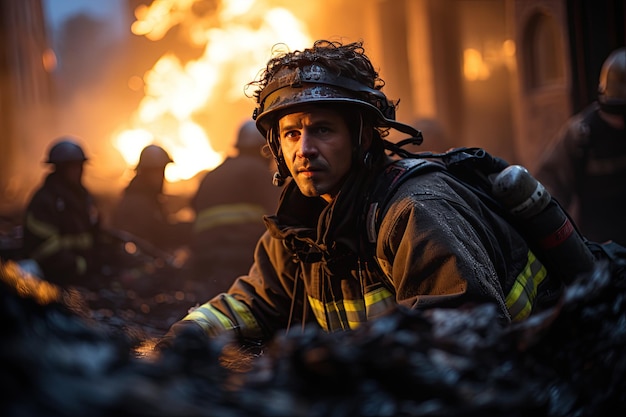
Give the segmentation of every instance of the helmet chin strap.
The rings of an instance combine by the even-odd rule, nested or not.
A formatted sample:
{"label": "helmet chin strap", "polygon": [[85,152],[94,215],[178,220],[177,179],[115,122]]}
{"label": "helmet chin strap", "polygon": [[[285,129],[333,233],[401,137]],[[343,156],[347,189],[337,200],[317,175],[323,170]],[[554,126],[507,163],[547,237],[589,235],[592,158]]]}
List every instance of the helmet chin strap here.
{"label": "helmet chin strap", "polygon": [[360,159],[364,152],[362,152],[363,150],[363,119],[362,114],[359,113],[359,128],[357,136],[357,145],[355,150],[354,148],[355,160],[357,161]]}
{"label": "helmet chin strap", "polygon": [[364,127],[363,116],[360,112],[359,117],[359,126],[357,146],[356,153],[356,163],[362,163],[365,168],[370,169],[372,165],[372,156],[369,149],[363,149],[363,133]]}
{"label": "helmet chin strap", "polygon": [[361,113],[359,113],[359,125],[358,142],[358,146],[360,150],[362,146],[362,142],[363,124],[363,118]]}
{"label": "helmet chin strap", "polygon": [[[291,176],[291,174],[286,166],[280,150],[280,143],[276,137],[274,128],[270,127],[266,134],[266,139],[273,155],[277,166],[277,171],[273,174],[272,183],[275,186],[280,187],[284,185],[287,177]],[[386,120],[391,128],[410,135],[410,137],[401,141],[397,145],[383,139],[384,147],[402,156],[408,156],[413,154],[401,148],[406,143],[411,143],[416,145],[420,145],[423,139],[421,131],[407,125],[391,120]],[[359,112],[359,128],[355,153],[357,163],[363,163],[366,168],[370,168],[372,163],[372,156],[369,150],[363,150],[363,131],[364,127],[363,114]]]}
{"label": "helmet chin strap", "polygon": [[277,167],[277,171],[273,174],[272,183],[275,186],[280,187],[284,185],[286,181],[286,178],[290,176],[290,173],[288,169],[285,164],[283,157],[281,156],[280,145],[277,138],[275,136],[275,129],[271,126],[266,133],[266,138],[271,152],[274,158]]}
{"label": "helmet chin strap", "polygon": [[274,173],[272,179],[272,184],[277,187],[280,187],[284,185],[286,180],[287,179],[283,178],[281,174],[277,171],[275,172]]}

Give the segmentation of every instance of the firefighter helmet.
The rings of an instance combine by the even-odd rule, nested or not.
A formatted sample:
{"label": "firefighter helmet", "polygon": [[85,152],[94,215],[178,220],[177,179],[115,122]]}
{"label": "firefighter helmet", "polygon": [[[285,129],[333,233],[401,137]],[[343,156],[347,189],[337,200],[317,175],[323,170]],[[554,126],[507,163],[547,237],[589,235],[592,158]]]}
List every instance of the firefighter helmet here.
{"label": "firefighter helmet", "polygon": [[344,45],[339,42],[319,40],[311,48],[277,55],[269,61],[260,79],[250,84],[259,87],[254,94],[256,105],[253,115],[257,128],[265,138],[276,161],[280,177],[285,178],[290,175],[282,156],[275,126],[280,117],[300,106],[311,104],[329,104],[345,106],[358,111],[361,121],[366,120],[381,133],[383,129],[391,128],[410,135],[415,144],[420,144],[422,139],[420,132],[412,127],[395,120],[396,104],[387,98],[381,90],[384,83],[379,77],[371,62],[364,52],[361,41]]}
{"label": "firefighter helmet", "polygon": [[240,128],[238,132],[237,140],[234,146],[241,152],[248,152],[246,151],[258,152],[265,144],[265,139],[256,128],[256,123],[252,120],[243,123]]}
{"label": "firefighter helmet", "polygon": [[136,170],[154,168],[164,168],[168,164],[174,162],[169,155],[162,147],[155,145],[148,145],[141,151],[138,164],[137,165]]}
{"label": "firefighter helmet", "polygon": [[62,137],[55,142],[50,148],[46,162],[52,164],[58,164],[70,162],[83,162],[87,160],[83,149],[78,145],[76,140],[70,137]]}
{"label": "firefighter helmet", "polygon": [[376,127],[390,127],[417,137],[417,132],[410,126],[395,121],[395,105],[385,95],[382,91],[370,87],[352,78],[341,75],[337,75],[325,66],[316,63],[294,68],[285,66],[277,72],[259,94],[256,108],[253,115],[260,132],[265,136],[277,117],[290,107],[306,104],[332,103],[356,106],[371,114]]}
{"label": "firefighter helmet", "polygon": [[599,80],[598,91],[598,100],[603,109],[610,113],[616,112],[623,113],[626,111],[626,46],[613,51],[605,61],[602,67]]}

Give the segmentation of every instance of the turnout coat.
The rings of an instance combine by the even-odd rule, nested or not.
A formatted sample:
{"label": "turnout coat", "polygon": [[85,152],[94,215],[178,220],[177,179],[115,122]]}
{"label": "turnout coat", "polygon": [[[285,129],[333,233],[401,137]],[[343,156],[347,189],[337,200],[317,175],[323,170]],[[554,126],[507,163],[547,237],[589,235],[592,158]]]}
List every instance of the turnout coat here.
{"label": "turnout coat", "polygon": [[566,122],[549,148],[538,166],[536,176],[557,200],[572,213],[582,233],[591,241],[602,242],[613,240],[623,246],[626,245],[626,223],[623,212],[626,200],[626,129],[615,129],[600,117],[598,103],[594,102]]}
{"label": "turnout coat", "polygon": [[46,178],[43,185],[35,192],[28,205],[25,214],[23,247],[25,256],[35,260],[39,264],[46,279],[60,285],[81,283],[97,266],[98,261],[97,250],[100,234],[100,220],[98,211],[92,197],[83,186],[71,186],[64,181],[57,172],[52,172]]}
{"label": "turnout coat", "polygon": [[379,230],[375,230],[373,242],[368,239],[368,210],[376,206],[370,193],[377,181],[385,180],[381,169],[373,173],[362,170],[351,175],[336,198],[329,205],[322,199],[303,196],[293,181],[286,185],[276,216],[266,217],[267,230],[256,247],[254,262],[248,274],[237,279],[227,293],[221,294],[191,312],[170,330],[174,334],[186,324],[195,323],[211,336],[227,331],[242,339],[268,339],[278,330],[313,322],[328,331],[353,329],[361,323],[380,316],[399,305],[414,309],[434,307],[454,307],[485,302],[494,303],[504,323],[527,318],[536,304],[546,302],[552,296],[551,283],[544,266],[537,260],[525,241],[511,225],[492,211],[468,188],[454,178],[439,171],[426,172],[412,177],[402,183],[385,208]]}

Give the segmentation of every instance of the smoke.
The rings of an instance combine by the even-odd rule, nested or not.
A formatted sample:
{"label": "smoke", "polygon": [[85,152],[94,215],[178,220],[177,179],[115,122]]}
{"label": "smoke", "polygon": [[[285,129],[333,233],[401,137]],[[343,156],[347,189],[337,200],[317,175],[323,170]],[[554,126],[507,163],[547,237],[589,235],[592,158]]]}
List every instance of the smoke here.
{"label": "smoke", "polygon": [[[84,183],[109,209],[132,177],[136,155],[127,156],[117,140],[124,131],[142,130],[149,132],[156,141],[160,141],[183,167],[195,166],[187,158],[205,159],[197,166],[198,174],[179,175],[164,187],[169,194],[188,194],[195,191],[198,175],[211,168],[232,150],[240,122],[251,117],[254,104],[244,93],[244,86],[255,78],[267,61],[275,44],[286,43],[292,50],[306,47],[311,43],[306,22],[318,13],[318,6],[281,0],[236,1],[228,0],[167,0],[140,6],[134,13],[129,6],[125,20],[129,28],[125,35],[111,31],[111,23],[88,15],[77,15],[67,20],[49,43],[53,44],[57,65],[50,72],[54,87],[51,104],[40,103],[41,110],[33,124],[31,111],[18,122],[27,136],[14,143],[16,173],[9,182],[13,201],[23,206],[48,171],[42,162],[51,143],[58,137],[69,135],[79,139],[89,159],[85,169]],[[163,72],[168,65],[177,71]],[[316,28],[329,24],[318,21]],[[191,140],[189,132],[197,136]],[[191,93],[202,93],[195,98]]]}

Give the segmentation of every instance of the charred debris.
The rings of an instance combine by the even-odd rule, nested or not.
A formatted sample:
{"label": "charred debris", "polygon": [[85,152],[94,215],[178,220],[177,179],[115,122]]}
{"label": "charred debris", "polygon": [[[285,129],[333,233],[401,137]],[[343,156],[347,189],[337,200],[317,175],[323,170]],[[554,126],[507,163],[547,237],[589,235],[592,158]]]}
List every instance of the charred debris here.
{"label": "charred debris", "polygon": [[138,316],[105,320],[96,314],[83,292],[63,289],[32,277],[10,261],[0,265],[2,341],[0,345],[0,413],[4,416],[311,416],[595,416],[622,415],[626,410],[626,282],[623,271],[619,272],[600,262],[593,272],[571,283],[558,306],[520,324],[506,327],[499,325],[492,306],[480,305],[460,310],[399,311],[351,332],[327,334],[311,327],[298,334],[279,335],[264,347],[237,346],[227,340],[210,340],[191,335],[178,340],[174,347],[157,357],[148,353],[158,329]]}

